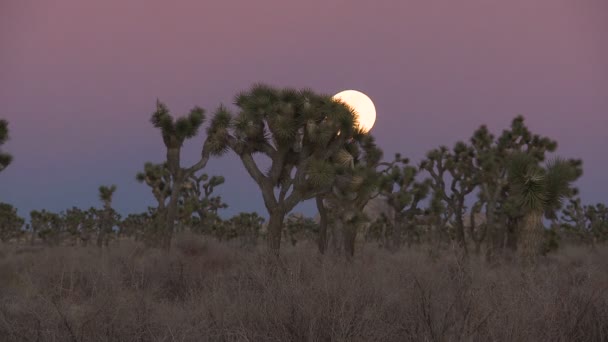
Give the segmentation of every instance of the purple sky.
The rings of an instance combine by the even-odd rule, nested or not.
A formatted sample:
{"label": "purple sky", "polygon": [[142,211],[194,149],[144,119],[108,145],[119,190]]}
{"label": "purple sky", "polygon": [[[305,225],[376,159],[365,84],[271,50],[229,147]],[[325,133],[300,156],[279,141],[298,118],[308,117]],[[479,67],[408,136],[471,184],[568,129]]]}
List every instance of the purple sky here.
{"label": "purple sky", "polygon": [[[232,103],[233,95],[257,81],[280,86],[308,87],[331,94],[349,88],[364,91],[374,100],[379,115],[373,132],[388,158],[398,151],[417,162],[429,149],[467,138],[483,122],[498,134],[516,114],[523,114],[533,131],[558,139],[560,156],[583,158],[585,173],[579,184],[585,202],[608,201],[608,153],[608,2],[604,0],[338,0],[175,0],[114,0],[94,1],[72,0],[1,0],[0,5],[0,116],[9,120],[12,139],[3,148],[14,155],[16,161],[0,175],[0,201],[16,204],[23,216],[33,209],[61,210],[71,206],[98,206],[97,187],[102,184],[118,184],[114,205],[122,213],[141,211],[153,203],[149,189],[133,180],[145,161],[163,161],[162,138],[148,121],[157,97],[166,102],[175,114],[181,114],[197,104],[211,111],[221,102]],[[231,207],[226,214],[254,210],[265,213],[259,192],[239,162],[232,155],[211,161],[206,172],[225,175],[227,184],[217,189]],[[199,136],[186,147],[186,160],[194,161],[203,138]],[[312,213],[312,204],[297,209]]]}

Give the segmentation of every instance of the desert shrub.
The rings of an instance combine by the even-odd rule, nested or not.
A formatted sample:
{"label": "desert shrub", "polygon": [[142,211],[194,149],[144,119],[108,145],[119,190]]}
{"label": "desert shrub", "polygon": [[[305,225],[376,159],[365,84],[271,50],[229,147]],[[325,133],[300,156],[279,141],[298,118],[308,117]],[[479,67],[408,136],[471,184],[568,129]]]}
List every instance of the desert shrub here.
{"label": "desert shrub", "polygon": [[394,253],[366,245],[352,260],[329,256],[322,257],[311,247],[304,244],[286,248],[280,260],[269,259],[263,249],[245,250],[212,240],[186,234],[177,236],[170,251],[151,249],[132,241],[120,241],[107,249],[61,247],[50,247],[17,252],[17,248],[3,248],[4,257],[0,258],[0,336],[7,341],[292,341],[605,341],[608,333],[608,250],[598,248],[593,254],[579,248],[566,248],[543,258],[536,266],[524,269],[515,263],[505,262],[491,266],[473,258],[464,262],[445,252],[431,261],[423,248],[404,250]]}

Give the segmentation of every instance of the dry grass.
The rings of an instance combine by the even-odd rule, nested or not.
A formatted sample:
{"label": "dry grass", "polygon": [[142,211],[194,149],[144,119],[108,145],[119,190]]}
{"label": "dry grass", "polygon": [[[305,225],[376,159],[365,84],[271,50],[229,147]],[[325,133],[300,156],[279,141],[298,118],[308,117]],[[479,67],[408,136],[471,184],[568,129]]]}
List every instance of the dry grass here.
{"label": "dry grass", "polygon": [[127,241],[103,251],[94,248],[62,247],[40,249],[15,246],[0,246],[0,340],[5,341],[608,341],[608,249],[600,250],[595,253],[573,249],[545,259],[536,268],[524,269],[512,264],[489,266],[474,260],[463,264],[446,255],[432,261],[422,251],[408,250],[392,254],[367,246],[352,262],[330,257],[321,258],[312,247],[300,246],[285,251],[279,267],[271,267],[259,251],[246,251],[193,237],[181,237],[171,253],[145,249]]}

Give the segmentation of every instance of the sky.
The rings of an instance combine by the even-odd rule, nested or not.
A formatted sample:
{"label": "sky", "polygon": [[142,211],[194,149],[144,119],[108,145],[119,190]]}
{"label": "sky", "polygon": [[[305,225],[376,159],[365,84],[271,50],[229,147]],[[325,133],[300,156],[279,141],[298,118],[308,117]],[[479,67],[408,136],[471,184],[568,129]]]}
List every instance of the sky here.
{"label": "sky", "polygon": [[[154,203],[150,189],[134,180],[145,161],[163,162],[164,148],[160,134],[148,121],[159,97],[175,115],[182,115],[197,104],[211,112],[221,103],[232,105],[235,94],[260,81],[276,86],[308,87],[331,95],[348,88],[363,91],[373,99],[377,110],[377,122],[371,132],[390,159],[397,151],[417,162],[432,148],[468,139],[478,126],[485,123],[494,133],[500,133],[518,113],[524,115],[531,131],[557,139],[559,156],[583,158],[585,175],[577,182],[584,202],[608,202],[608,153],[608,2],[604,0],[307,0],[175,0],[171,1],[149,0],[0,0],[0,118],[8,119],[12,138],[2,149],[14,155],[14,162],[0,174],[0,201],[15,205],[23,217],[34,209],[62,210],[74,206],[100,206],[96,189],[103,184],[117,184],[114,206],[121,213],[141,212]],[[229,205],[224,217],[243,211],[265,212],[260,193],[237,158],[230,154],[209,162],[206,173],[224,175],[228,183],[215,189]],[[204,139],[202,135],[188,142],[184,151],[185,162],[195,162]],[[314,214],[314,204],[306,203],[295,210]]]}

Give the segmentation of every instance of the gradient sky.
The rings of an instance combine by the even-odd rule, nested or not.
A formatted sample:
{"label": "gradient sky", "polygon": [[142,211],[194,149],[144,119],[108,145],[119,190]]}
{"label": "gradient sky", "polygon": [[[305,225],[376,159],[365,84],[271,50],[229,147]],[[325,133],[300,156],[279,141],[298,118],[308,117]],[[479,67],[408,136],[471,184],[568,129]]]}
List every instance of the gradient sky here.
{"label": "gradient sky", "polygon": [[[14,163],[0,175],[0,201],[13,203],[23,216],[33,209],[61,210],[73,206],[98,206],[97,187],[102,184],[116,184],[115,207],[123,214],[142,211],[153,202],[150,190],[133,179],[146,161],[162,162],[164,155],[161,137],[148,121],[157,97],[167,103],[174,114],[182,114],[197,104],[211,111],[221,102],[231,104],[234,94],[259,81],[278,86],[308,87],[331,94],[349,88],[366,92],[375,102],[379,117],[372,132],[389,158],[397,151],[417,162],[431,148],[469,138],[475,128],[484,123],[498,134],[516,114],[523,114],[532,130],[559,140],[558,155],[583,158],[585,174],[579,182],[584,202],[608,201],[608,152],[608,1],[604,0],[258,0],[100,0],[0,0],[0,117],[10,120],[11,140],[2,148],[15,156]],[[210,162],[206,172],[225,175],[228,183],[217,190],[231,206],[226,215],[253,210],[265,213],[259,190],[236,158],[230,155]],[[188,142],[185,161],[195,161],[203,136]],[[310,203],[297,209],[310,213],[314,210]]]}

